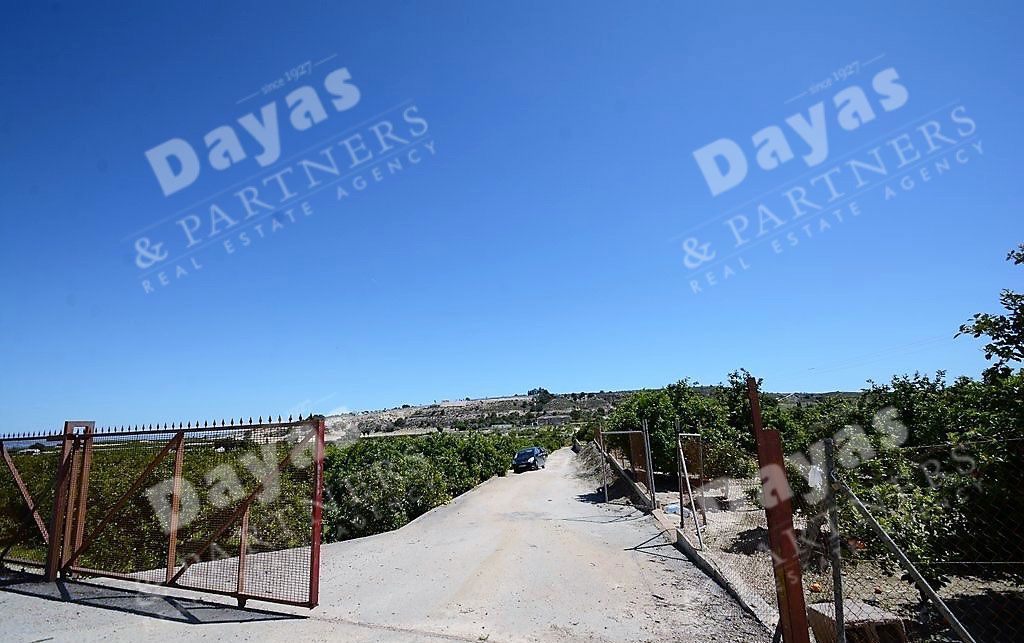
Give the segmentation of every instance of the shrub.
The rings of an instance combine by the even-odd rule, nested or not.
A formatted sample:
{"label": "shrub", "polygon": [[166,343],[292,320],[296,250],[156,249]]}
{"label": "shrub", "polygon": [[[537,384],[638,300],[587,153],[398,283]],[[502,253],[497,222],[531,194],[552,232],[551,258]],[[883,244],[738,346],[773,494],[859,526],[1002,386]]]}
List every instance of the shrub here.
{"label": "shrub", "polygon": [[539,446],[551,451],[566,445],[569,439],[568,432],[552,429],[538,429],[499,434],[471,432],[458,434],[444,433],[358,441],[343,447],[329,444],[325,457],[325,492],[324,537],[327,542],[381,533],[400,527],[433,508],[444,503],[492,477],[505,475],[515,451],[530,446]]}

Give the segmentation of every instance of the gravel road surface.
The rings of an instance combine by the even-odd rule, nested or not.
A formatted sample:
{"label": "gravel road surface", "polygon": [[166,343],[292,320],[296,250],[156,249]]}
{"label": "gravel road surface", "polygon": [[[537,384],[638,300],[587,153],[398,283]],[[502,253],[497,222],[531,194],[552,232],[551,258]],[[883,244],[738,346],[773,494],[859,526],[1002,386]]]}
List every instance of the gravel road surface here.
{"label": "gravel road surface", "polygon": [[600,504],[592,482],[578,477],[574,453],[565,448],[550,455],[545,470],[493,479],[394,532],[323,546],[320,606],[311,611],[251,602],[252,610],[237,610],[229,601],[180,591],[158,597],[129,590],[138,586],[68,583],[63,598],[55,585],[7,582],[0,590],[0,628],[6,641],[188,640],[421,641],[768,641],[769,635],[714,583],[696,569],[660,534],[656,521],[628,506]]}

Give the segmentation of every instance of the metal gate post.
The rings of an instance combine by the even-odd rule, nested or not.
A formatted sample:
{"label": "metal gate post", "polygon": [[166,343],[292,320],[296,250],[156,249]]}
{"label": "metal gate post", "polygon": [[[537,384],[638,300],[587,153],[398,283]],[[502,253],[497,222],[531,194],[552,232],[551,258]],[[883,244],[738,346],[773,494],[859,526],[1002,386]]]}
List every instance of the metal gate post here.
{"label": "metal gate post", "polygon": [[[91,465],[93,438],[95,422],[76,423],[84,428],[83,438],[75,442],[78,447],[77,486],[77,500],[73,509],[73,524],[68,549],[74,551],[81,546],[84,534],[88,502],[89,481]],[[77,481],[72,481],[73,486]]]}
{"label": "metal gate post", "polygon": [[244,608],[246,603],[246,598],[244,595],[246,588],[245,584],[246,562],[248,543],[249,522],[251,505],[247,505],[241,519],[239,553],[237,561],[237,571],[236,594],[237,601],[239,608]]}
{"label": "metal gate post", "polygon": [[[747,386],[756,441],[769,539],[772,555],[780,617],[779,625],[785,643],[809,643],[809,631],[802,582],[802,574],[792,517],[792,500],[785,474],[785,466],[780,436],[777,431],[763,429],[756,379],[747,377]],[[775,497],[770,496],[768,488],[779,491]]]}
{"label": "metal gate post", "polygon": [[64,568],[73,549],[74,535],[76,519],[75,511],[78,504],[78,493],[80,480],[81,439],[76,435],[71,441],[71,446],[69,474],[69,479],[67,485],[67,496],[65,502],[66,508],[62,538],[61,568]]}
{"label": "metal gate post", "polygon": [[177,443],[174,462],[170,514],[168,524],[168,553],[167,560],[166,581],[171,581],[176,565],[176,550],[178,534],[180,507],[180,498],[182,483],[182,473],[185,443],[183,432],[178,432],[177,437]]}
{"label": "metal gate post", "polygon": [[56,581],[61,564],[61,560],[65,528],[68,486],[70,482],[72,445],[74,426],[73,422],[67,421],[64,426],[64,430],[61,439],[60,457],[55,482],[53,511],[49,532],[50,536],[45,573],[45,579],[51,582]]}
{"label": "metal gate post", "polygon": [[603,490],[605,503],[609,503],[608,483],[611,471],[607,471],[608,467],[607,463],[608,455],[604,444],[603,425],[603,421],[595,426],[595,442],[602,456],[602,470]]}
{"label": "metal gate post", "polygon": [[318,603],[319,578],[320,566],[320,553],[322,533],[323,477],[325,441],[325,419],[322,415],[316,418],[316,432],[314,452],[314,488],[311,542],[309,601],[311,607],[315,607]]}
{"label": "metal gate post", "polygon": [[643,428],[643,435],[645,458],[645,467],[647,470],[647,483],[649,487],[651,498],[651,508],[656,510],[659,506],[657,499],[654,481],[653,462],[651,451],[649,432],[647,420],[643,420],[642,426]]}

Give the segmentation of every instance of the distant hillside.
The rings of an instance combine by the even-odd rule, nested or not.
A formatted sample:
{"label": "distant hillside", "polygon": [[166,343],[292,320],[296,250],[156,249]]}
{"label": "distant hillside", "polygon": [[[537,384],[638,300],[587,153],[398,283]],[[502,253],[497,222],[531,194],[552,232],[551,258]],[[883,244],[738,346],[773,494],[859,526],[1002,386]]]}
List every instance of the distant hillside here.
{"label": "distant hillside", "polygon": [[[417,406],[407,405],[387,409],[329,416],[327,420],[328,440],[349,441],[362,437],[413,434],[441,431],[490,430],[504,430],[527,426],[555,426],[602,418],[608,415],[620,401],[636,391],[631,390],[567,393],[554,394],[541,387],[525,394],[479,399],[447,400],[434,404]],[[857,392],[836,392],[832,393],[773,393],[787,404],[812,404],[822,398],[833,395],[848,397],[859,396]],[[706,394],[710,393],[714,387],[707,386],[698,388]]]}

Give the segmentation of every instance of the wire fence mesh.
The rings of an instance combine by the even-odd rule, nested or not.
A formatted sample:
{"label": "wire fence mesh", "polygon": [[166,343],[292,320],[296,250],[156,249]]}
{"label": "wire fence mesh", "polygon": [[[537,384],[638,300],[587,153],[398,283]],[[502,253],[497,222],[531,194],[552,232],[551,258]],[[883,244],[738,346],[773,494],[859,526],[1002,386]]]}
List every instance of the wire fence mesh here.
{"label": "wire fence mesh", "polygon": [[[792,538],[797,541],[811,640],[837,642],[835,551],[839,553],[839,584],[846,641],[946,642],[963,640],[992,643],[1024,640],[1024,438],[1003,441],[957,442],[927,446],[881,448],[858,452],[851,446],[836,459],[832,502],[826,492],[830,485],[826,463],[785,470],[789,488],[795,492]],[[764,624],[773,629],[779,622],[779,607],[764,502],[766,488],[761,479],[726,477],[708,479],[692,472],[700,464],[699,449],[680,439],[680,454],[690,474],[688,486],[682,473],[679,478],[679,534],[727,583]],[[936,595],[932,597],[908,570],[915,569]],[[829,510],[834,501],[836,529],[831,528]]]}
{"label": "wire fence mesh", "polygon": [[779,618],[765,511],[760,501],[761,483],[757,477],[724,477],[711,478],[704,473],[704,446],[700,434],[679,434],[677,438],[679,461],[677,469],[678,489],[673,495],[673,512],[678,511],[679,536],[707,562],[767,627],[775,627]]}
{"label": "wire fence mesh", "polygon": [[40,567],[45,564],[47,551],[49,522],[53,512],[53,493],[59,462],[59,452],[36,440],[8,441],[0,440],[4,463],[0,465],[0,559]]}
{"label": "wire fence mesh", "polygon": [[[1024,472],[1024,439],[994,442],[956,442],[920,447],[884,449],[868,460],[850,467],[836,465],[840,491],[835,494],[847,630],[889,627],[909,641],[956,641],[969,636],[980,643],[1024,640]],[[831,600],[835,589],[828,576],[820,574],[825,535],[818,531],[807,539],[810,564],[805,564],[805,587],[816,602]],[[928,595],[922,579],[941,602]],[[922,577],[915,584],[911,567]],[[901,565],[900,554],[910,563]]]}

